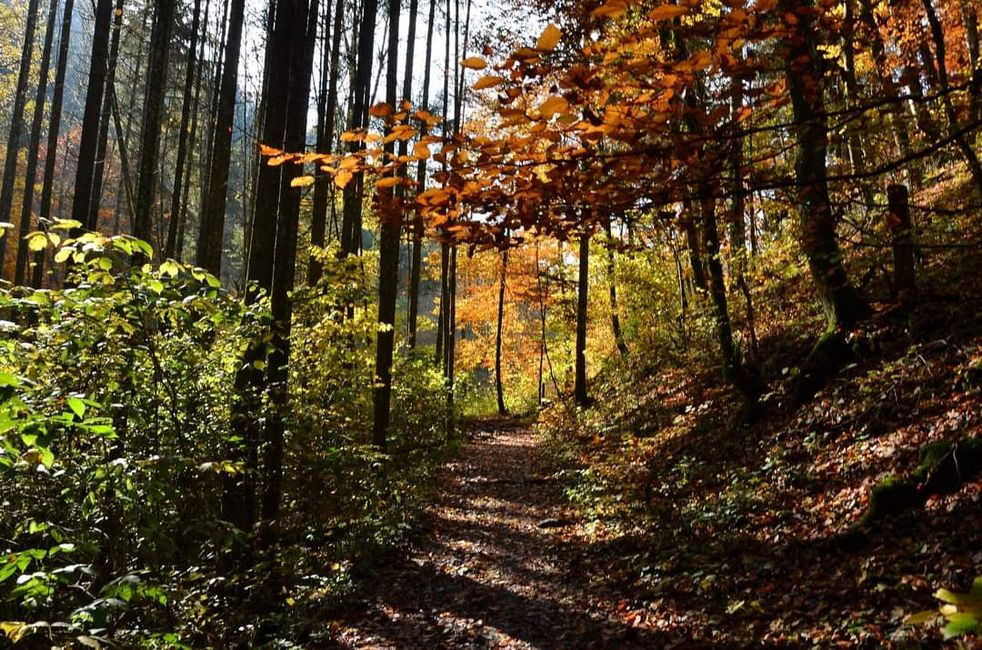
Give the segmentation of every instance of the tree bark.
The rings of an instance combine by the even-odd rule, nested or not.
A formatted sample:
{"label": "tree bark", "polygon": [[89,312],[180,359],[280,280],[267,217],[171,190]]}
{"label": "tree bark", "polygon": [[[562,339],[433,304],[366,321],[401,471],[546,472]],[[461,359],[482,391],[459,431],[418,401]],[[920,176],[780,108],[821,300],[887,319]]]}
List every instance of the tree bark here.
{"label": "tree bark", "polygon": [[617,292],[615,256],[613,245],[613,233],[611,223],[609,219],[604,223],[608,240],[607,255],[607,269],[609,289],[611,327],[617,350],[622,357],[628,356],[629,350],[623,336],[620,320]]}
{"label": "tree bark", "polygon": [[123,11],[123,0],[116,0],[109,55],[107,66],[106,86],[103,99],[98,138],[97,151],[94,166],[91,202],[87,212],[86,223],[97,224],[92,230],[98,230],[99,212],[101,204],[103,184],[108,148],[108,135],[112,111],[116,98],[114,86],[120,42]]}
{"label": "tree bark", "polygon": [[[502,354],[504,309],[507,277],[508,255],[507,247],[501,254],[502,266],[499,287],[495,349],[495,383],[498,411],[499,415],[506,415],[507,411],[504,400],[503,391]],[[541,371],[541,360],[540,362],[540,373]]]}
{"label": "tree bark", "polygon": [[28,249],[26,237],[31,232],[35,188],[37,173],[40,140],[48,82],[52,46],[59,0],[51,0],[42,50],[42,54],[32,122],[28,143],[27,158],[27,167],[25,172],[24,191],[21,207],[20,223],[14,284],[19,286],[24,284],[27,267]]}
{"label": "tree bark", "polygon": [[224,64],[219,91],[210,166],[207,202],[203,208],[197,247],[197,265],[220,277],[222,264],[232,134],[244,14],[245,0],[232,0],[230,9],[229,22],[225,45]]}
{"label": "tree bark", "polygon": [[582,407],[588,406],[590,402],[587,389],[586,348],[588,309],[589,263],[590,235],[587,231],[580,235],[579,252],[579,266],[576,323],[575,364],[575,374],[574,397],[577,404]]}
{"label": "tree bark", "polygon": [[[63,13],[59,44],[58,57],[48,129],[44,172],[38,218],[43,227],[50,218],[57,152],[64,95],[64,87],[71,34],[74,0],[66,0]],[[35,265],[32,280],[33,287],[40,288],[43,280],[44,262],[43,252],[38,252],[35,256]]]}
{"label": "tree bark", "polygon": [[[386,188],[379,196],[380,239],[379,250],[378,329],[376,345],[375,387],[373,394],[373,444],[382,451],[386,448],[390,416],[393,357],[401,224],[402,219],[401,208],[392,188]],[[386,82],[386,103],[397,111],[398,63],[400,0],[389,0],[388,12],[389,28]],[[389,142],[384,148],[386,154],[391,157],[395,151],[394,142]]]}
{"label": "tree bark", "polygon": [[[7,142],[2,184],[0,188],[0,222],[10,222],[16,175],[17,161],[24,129],[24,117],[38,14],[39,0],[31,0],[28,9],[25,36],[11,117],[10,133]],[[4,274],[5,261],[8,241],[12,235],[11,233],[0,233],[0,277]]]}
{"label": "tree bark", "polygon": [[[358,38],[358,53],[352,96],[351,129],[356,130],[367,127],[368,109],[368,97],[371,91],[371,81],[374,53],[374,38],[377,25],[378,0],[365,0]],[[359,171],[344,189],[344,202],[341,249],[343,255],[353,255],[358,253],[361,248],[363,194],[364,186],[364,175]],[[349,152],[356,152],[359,145],[356,141],[349,145]]]}
{"label": "tree bark", "polygon": [[156,4],[156,13],[151,38],[150,60],[148,70],[139,170],[134,221],[134,237],[153,244],[153,210],[157,194],[157,171],[159,164],[160,139],[163,116],[163,103],[168,74],[168,63],[176,0],[159,0]]}
{"label": "tree bark", "polygon": [[946,61],[946,43],[943,28],[934,8],[932,0],[922,0],[927,17],[935,47],[935,55],[937,63],[937,73],[943,105],[948,122],[949,132],[953,137],[967,164],[974,181],[978,196],[982,199],[982,164],[973,146],[965,136],[960,134],[960,122],[949,91],[950,87]]}
{"label": "tree bark", "polygon": [[795,166],[800,227],[800,241],[831,328],[849,330],[866,315],[867,307],[850,282],[844,267],[836,235],[827,179],[827,150],[828,142],[827,119],[819,60],[815,47],[815,35],[810,14],[799,10],[789,42],[786,73],[793,108],[797,149]]}
{"label": "tree bark", "polygon": [[200,18],[201,0],[194,0],[190,43],[187,52],[187,62],[183,92],[177,156],[171,200],[171,206],[164,257],[174,259],[178,258],[178,234],[182,216],[181,211],[185,174],[185,169],[190,139],[189,133],[194,105],[194,91],[197,62],[197,46],[200,28]]}
{"label": "tree bark", "polygon": [[[270,536],[263,542],[267,547],[277,534],[282,484],[282,464],[285,432],[284,413],[289,400],[288,388],[292,310],[289,293],[295,285],[297,238],[302,190],[291,186],[291,180],[304,172],[302,164],[286,164],[280,182],[274,263],[270,304],[273,318],[272,349],[269,358],[268,386],[270,391],[270,410],[267,415],[264,436],[264,486],[262,504],[262,516]],[[292,37],[290,46],[285,143],[287,150],[305,152],[306,124],[314,48],[316,37],[319,0],[294,0],[292,10]]]}
{"label": "tree bark", "polygon": [[97,153],[101,111],[105,89],[112,13],[112,0],[98,0],[95,13],[95,23],[91,54],[90,68],[78,155],[72,214],[76,219],[86,219],[85,226],[93,231],[97,225],[89,222],[87,218],[92,200],[95,162]]}
{"label": "tree bark", "polygon": [[[423,224],[417,213],[412,225],[412,246],[410,276],[408,324],[409,331],[407,343],[410,349],[415,349],[417,342],[417,327],[422,261]],[[420,106],[424,110],[428,108],[430,91],[436,0],[430,0],[429,14],[428,19],[423,86]],[[426,160],[420,160],[417,164],[416,174],[417,192],[425,191],[426,177]]]}
{"label": "tree bark", "polygon": [[[344,20],[344,0],[337,0],[333,21],[333,32],[328,56],[324,57],[320,100],[318,104],[317,151],[328,154],[333,153],[337,108],[337,97],[340,72],[340,51]],[[319,174],[314,193],[311,223],[311,244],[322,248],[325,244],[329,203],[333,203],[334,192],[329,186],[332,181],[330,176]],[[320,262],[311,257],[308,272],[308,284],[314,285],[319,281],[323,270]],[[323,77],[327,77],[327,84],[323,83]]]}

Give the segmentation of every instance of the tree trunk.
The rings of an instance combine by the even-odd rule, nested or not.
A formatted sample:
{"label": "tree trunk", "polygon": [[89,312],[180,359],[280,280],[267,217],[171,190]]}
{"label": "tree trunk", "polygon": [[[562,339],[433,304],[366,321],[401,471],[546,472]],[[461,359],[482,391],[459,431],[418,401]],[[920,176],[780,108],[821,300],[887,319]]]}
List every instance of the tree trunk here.
{"label": "tree trunk", "polygon": [[[20,220],[20,235],[18,242],[14,284],[19,286],[24,284],[27,267],[28,249],[26,237],[31,232],[35,186],[36,182],[40,140],[48,82],[50,59],[59,0],[51,0],[45,32],[34,110],[28,144],[27,159],[27,168],[25,173],[24,190]],[[8,148],[13,143],[8,142]]]}
{"label": "tree trunk", "polygon": [[[380,225],[378,311],[378,329],[376,345],[376,380],[373,396],[373,444],[380,450],[385,450],[390,417],[392,375],[391,371],[393,358],[401,224],[403,215],[391,187],[381,191],[378,198]],[[397,111],[398,56],[399,34],[400,0],[389,0],[389,26],[386,92],[386,103]],[[394,142],[388,142],[384,148],[386,154],[391,157],[395,151]]]}
{"label": "tree trunk", "polygon": [[606,232],[608,240],[607,255],[607,269],[609,289],[611,327],[617,349],[622,357],[628,356],[629,350],[624,339],[620,322],[617,292],[616,277],[615,255],[613,247],[613,234],[610,220],[608,218],[605,223]]}
{"label": "tree trunk", "polygon": [[579,253],[579,267],[576,324],[575,365],[575,376],[574,395],[576,403],[582,407],[588,406],[590,402],[587,389],[586,348],[588,308],[589,268],[589,257],[590,235],[587,231],[580,236]]}
{"label": "tree trunk", "polygon": [[[317,151],[328,154],[333,153],[337,108],[337,97],[340,72],[340,51],[344,20],[344,0],[337,0],[333,21],[333,31],[329,54],[329,67],[326,53],[322,64],[325,71],[322,76],[321,97],[318,104]],[[332,182],[330,176],[320,174],[314,193],[311,223],[311,244],[322,248],[325,244],[325,239],[329,202],[333,203],[333,189],[329,186]],[[309,264],[308,275],[308,284],[315,285],[322,275],[322,264],[312,257]],[[328,83],[322,83],[325,76]]]}
{"label": "tree trunk", "polygon": [[[285,165],[280,184],[271,302],[273,321],[272,351],[269,357],[269,370],[270,410],[267,415],[264,436],[264,486],[262,504],[262,516],[270,535],[265,541],[265,546],[274,541],[277,534],[282,483],[282,464],[285,431],[284,412],[289,400],[288,387],[292,311],[289,295],[295,283],[297,237],[302,189],[290,186],[293,177],[303,174],[303,164]],[[289,61],[289,88],[286,96],[287,114],[285,129],[285,145],[288,150],[305,152],[306,124],[313,56],[316,37],[319,0],[294,0],[292,10],[292,33]]]}
{"label": "tree trunk", "polygon": [[[44,173],[39,210],[39,222],[43,225],[47,223],[50,217],[55,170],[64,94],[64,86],[71,35],[72,17],[74,0],[66,0],[63,13],[59,45],[58,60],[53,91],[48,130]],[[35,265],[31,284],[38,289],[42,286],[44,263],[43,252],[38,252],[35,257]]]}
{"label": "tree trunk", "polygon": [[982,164],[974,148],[965,135],[961,133],[961,125],[949,91],[950,87],[946,64],[946,43],[942,25],[934,9],[932,0],[922,0],[927,17],[935,47],[935,54],[937,62],[937,73],[943,105],[948,122],[949,132],[964,157],[974,181],[978,196],[982,199]]}
{"label": "tree trunk", "polygon": [[197,45],[200,28],[200,18],[201,0],[194,0],[191,37],[188,49],[184,83],[177,155],[171,199],[171,206],[164,257],[174,259],[178,258],[178,234],[181,221],[181,210],[186,162],[189,144],[189,133],[194,105],[194,90],[197,60]]}
{"label": "tree trunk", "polygon": [[[507,275],[508,255],[507,248],[501,253],[502,264],[499,288],[495,348],[495,382],[498,410],[499,415],[506,415],[507,411],[504,400],[503,391],[502,355],[504,308]],[[540,361],[540,373],[541,371],[541,359]]]}
{"label": "tree trunk", "polygon": [[788,45],[790,50],[787,59],[787,80],[792,102],[797,141],[796,176],[801,245],[827,315],[830,328],[849,330],[866,315],[867,307],[848,279],[837,240],[827,180],[827,120],[819,61],[815,48],[815,35],[810,14],[799,10]]}
{"label": "tree trunk", "polygon": [[888,186],[888,197],[889,211],[887,217],[887,225],[892,238],[894,269],[894,287],[901,305],[908,308],[916,298],[913,230],[909,202],[909,192],[906,186],[898,184]]}
{"label": "tree trunk", "polygon": [[[370,92],[374,53],[374,38],[377,25],[378,0],[365,0],[358,39],[358,55],[352,91],[353,106],[351,117],[351,129],[356,130],[367,127],[368,108],[367,103]],[[341,248],[343,255],[356,255],[361,250],[362,216],[362,207],[364,183],[364,175],[359,171],[344,189],[344,205]],[[349,152],[356,152],[360,144],[356,142],[351,142]]]}
{"label": "tree trunk", "polygon": [[86,223],[97,224],[92,230],[98,230],[99,215],[108,147],[108,135],[112,110],[116,101],[115,86],[115,80],[120,42],[123,11],[123,0],[116,0],[114,11],[114,17],[107,70],[106,86],[104,94],[101,114],[96,157],[93,174],[93,186],[91,200],[86,217]]}
{"label": "tree trunk", "polygon": [[720,243],[715,211],[716,202],[712,195],[712,188],[708,185],[703,185],[699,192],[702,213],[701,217],[703,240],[705,246],[708,270],[709,290],[713,311],[716,333],[723,364],[723,376],[728,381],[737,382],[740,375],[740,362],[733,342],[731,321],[729,315],[725,281],[720,252]]}
{"label": "tree trunk", "polygon": [[[422,260],[423,224],[417,213],[412,225],[412,246],[410,276],[408,326],[409,330],[407,343],[410,349],[415,349],[417,341],[417,322],[418,318]],[[430,91],[436,0],[430,0],[427,33],[423,86],[420,107],[424,109],[428,109]],[[417,192],[425,191],[426,175],[426,160],[420,160],[417,165],[416,176]]]}
{"label": "tree trunk", "polygon": [[[105,91],[112,12],[112,0],[98,0],[95,12],[95,22],[89,75],[78,155],[72,214],[75,218],[87,218],[92,201],[94,169],[97,153],[101,111]],[[86,227],[93,231],[97,224],[90,224],[86,219]]]}
{"label": "tree trunk", "polygon": [[198,236],[197,255],[197,265],[220,277],[222,262],[232,134],[243,24],[245,0],[232,0],[230,9],[228,30],[225,45],[224,64],[219,91],[210,166],[207,203],[203,206]]}
{"label": "tree trunk", "polygon": [[153,228],[152,214],[157,194],[157,170],[159,163],[160,138],[163,115],[163,105],[168,73],[168,61],[176,0],[159,0],[156,4],[156,13],[151,38],[142,137],[136,204],[136,213],[134,217],[134,236],[152,244]]}
{"label": "tree trunk", "polygon": [[[28,7],[26,30],[12,112],[10,130],[7,143],[2,183],[0,190],[0,222],[10,222],[16,175],[17,161],[24,129],[24,117],[38,14],[38,0],[31,0]],[[8,241],[13,233],[0,233],[0,276],[4,275],[5,261]]]}

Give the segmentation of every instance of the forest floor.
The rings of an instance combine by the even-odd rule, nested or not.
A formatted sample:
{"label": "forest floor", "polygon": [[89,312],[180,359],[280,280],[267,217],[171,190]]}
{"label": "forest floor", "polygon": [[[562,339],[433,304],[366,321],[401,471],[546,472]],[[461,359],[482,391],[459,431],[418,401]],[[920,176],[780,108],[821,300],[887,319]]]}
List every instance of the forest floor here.
{"label": "forest floor", "polygon": [[587,528],[572,509],[538,439],[528,427],[513,421],[492,419],[474,427],[471,440],[437,477],[435,499],[424,515],[423,532],[407,555],[395,554],[380,565],[362,602],[331,624],[332,643],[346,648],[602,648],[665,647],[671,641],[625,619],[626,602],[597,576],[578,565],[588,541]]}

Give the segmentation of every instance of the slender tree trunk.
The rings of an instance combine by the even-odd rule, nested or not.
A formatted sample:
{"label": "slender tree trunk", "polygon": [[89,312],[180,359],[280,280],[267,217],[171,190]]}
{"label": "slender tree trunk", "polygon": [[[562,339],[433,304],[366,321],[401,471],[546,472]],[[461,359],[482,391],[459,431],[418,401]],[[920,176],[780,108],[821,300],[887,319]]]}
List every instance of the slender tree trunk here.
{"label": "slender tree trunk", "polygon": [[[192,118],[188,138],[189,155],[184,169],[179,172],[183,177],[183,193],[179,207],[179,213],[177,219],[177,228],[174,252],[174,257],[179,260],[184,258],[185,232],[188,219],[191,180],[194,167],[194,153],[197,148],[200,105],[200,98],[204,66],[204,51],[207,38],[201,38],[197,56],[197,62],[191,111]],[[206,0],[202,25],[207,29],[210,14],[211,0]],[[248,246],[244,246],[243,258],[248,259]]]}
{"label": "slender tree trunk", "polygon": [[[24,284],[27,266],[28,250],[26,236],[31,232],[35,188],[36,182],[40,140],[48,82],[50,59],[58,9],[59,0],[51,0],[45,32],[33,117],[28,143],[27,158],[27,168],[25,173],[24,192],[21,208],[20,225],[20,235],[18,242],[14,284],[19,286]],[[8,141],[8,148],[14,143]]]}
{"label": "slender tree trunk", "polygon": [[616,277],[615,255],[613,247],[613,233],[610,219],[605,221],[605,227],[608,240],[607,255],[607,269],[609,289],[611,327],[617,349],[622,357],[628,356],[629,350],[623,336],[620,320],[617,292]]}
{"label": "slender tree trunk", "polygon": [[[321,96],[318,103],[317,152],[333,154],[337,106],[338,85],[340,74],[340,51],[344,20],[344,0],[338,0],[334,12],[331,43],[328,49],[325,37],[325,54],[322,64]],[[329,175],[318,175],[314,193],[311,223],[311,242],[314,246],[321,247],[325,245],[328,209],[333,202],[333,191],[329,185],[332,181]],[[308,284],[314,285],[319,281],[323,270],[320,262],[311,256],[308,272]]]}
{"label": "slender tree trunk", "polygon": [[[367,124],[367,99],[371,89],[371,80],[373,64],[375,35],[378,9],[378,0],[364,0],[362,17],[358,39],[358,53],[352,93],[353,103],[351,118],[351,127],[355,130],[365,128]],[[364,176],[359,171],[345,188],[341,247],[343,255],[355,255],[361,250],[361,221],[364,181]],[[352,142],[348,151],[355,152],[359,146],[357,142]]]}
{"label": "slender tree trunk", "polygon": [[[98,146],[101,110],[105,90],[112,14],[112,0],[98,0],[95,13],[95,23],[89,75],[79,148],[72,213],[76,219],[85,219],[88,215],[92,201],[94,172]],[[86,227],[93,231],[97,225],[86,220]]]}
{"label": "slender tree trunk", "polygon": [[176,0],[159,0],[156,4],[156,14],[152,32],[141,149],[134,224],[134,235],[139,239],[152,243],[153,229],[153,210],[157,193],[157,173],[163,112],[163,103],[168,73],[168,61]]}
{"label": "slender tree trunk", "polygon": [[[376,382],[373,394],[374,417],[373,444],[383,451],[386,446],[390,416],[393,358],[401,224],[403,216],[393,188],[387,188],[379,195],[380,234],[379,251],[378,328],[376,347]],[[400,0],[389,0],[388,15],[389,25],[386,92],[386,103],[397,111],[397,103]],[[395,151],[395,144],[391,142],[383,147],[387,155],[392,156]]]}
{"label": "slender tree trunk", "polygon": [[222,262],[232,134],[245,4],[245,0],[232,0],[225,48],[224,63],[217,107],[209,180],[207,202],[203,208],[197,247],[197,265],[220,277]]}
{"label": "slender tree trunk", "polygon": [[976,186],[977,195],[982,199],[982,164],[975,149],[966,137],[960,133],[961,125],[949,91],[950,87],[946,61],[946,43],[943,28],[934,8],[932,0],[922,0],[927,17],[935,47],[935,54],[937,62],[937,73],[943,105],[948,122],[949,132],[953,137],[967,164]]}
{"label": "slender tree trunk", "polygon": [[[231,421],[232,430],[241,442],[230,450],[230,457],[242,461],[247,472],[226,478],[222,503],[222,516],[242,531],[251,532],[255,526],[257,513],[257,474],[259,470],[259,452],[263,435],[262,397],[267,387],[266,373],[262,370],[266,354],[266,343],[261,335],[250,342],[236,373]],[[288,115],[285,99],[290,94],[291,40],[297,38],[293,25],[295,0],[269,0],[272,26],[268,39],[264,88],[263,92],[264,116],[260,141],[280,149],[286,148],[285,134]],[[264,164],[259,167],[253,225],[249,250],[247,303],[255,304],[262,294],[272,291],[279,196],[283,167],[272,167]]]}
{"label": "slender tree trunk", "polygon": [[712,188],[708,185],[703,185],[699,190],[702,213],[702,230],[707,260],[709,287],[717,338],[723,363],[723,375],[726,380],[736,382],[740,375],[740,362],[733,342],[731,321],[729,315],[724,274],[720,254],[720,242],[715,211],[716,202],[712,195]]}
{"label": "slender tree trunk", "polygon": [[808,260],[812,276],[827,314],[830,328],[850,330],[867,313],[867,307],[849,280],[842,262],[842,255],[837,241],[827,179],[827,121],[821,77],[814,39],[815,35],[810,15],[799,10],[789,46],[787,69],[787,80],[793,107],[797,147],[796,174],[801,246]]}
{"label": "slender tree trunk", "polygon": [[[7,143],[2,183],[0,187],[0,221],[5,223],[10,221],[15,184],[17,163],[24,127],[24,113],[26,105],[36,28],[38,17],[39,0],[31,0],[28,7],[26,30],[12,112],[10,131]],[[12,234],[3,232],[0,236],[0,277],[4,274],[7,243]]]}
{"label": "slender tree trunk", "polygon": [[190,43],[187,52],[187,62],[183,92],[177,156],[171,200],[171,208],[164,254],[165,258],[178,258],[178,234],[181,221],[181,210],[186,162],[189,144],[189,130],[194,104],[194,88],[197,60],[197,44],[200,30],[201,0],[194,0]]}
{"label": "slender tree trunk", "polygon": [[[279,196],[271,303],[273,322],[272,351],[269,357],[270,410],[267,415],[264,439],[264,486],[262,504],[262,517],[270,534],[266,544],[274,540],[277,533],[282,486],[282,465],[285,429],[284,412],[289,400],[288,384],[292,311],[289,295],[295,283],[297,237],[302,189],[291,187],[291,179],[303,173],[303,165],[290,164],[282,175]],[[289,87],[287,95],[287,118],[285,128],[285,145],[290,151],[304,152],[311,73],[316,36],[319,0],[293,0],[292,30],[294,35],[290,42],[289,71]]]}
{"label": "slender tree trunk", "polygon": [[[742,137],[732,140],[733,149],[730,164],[733,176],[732,199],[732,211],[729,224],[729,230],[732,260],[732,270],[738,287],[744,298],[747,315],[747,323],[752,349],[756,353],[758,347],[755,322],[755,311],[747,276],[748,258],[746,224],[746,206],[743,170],[744,160],[744,140]],[[733,96],[731,113],[735,119],[744,103],[744,88],[742,80],[735,76],[733,80]],[[857,149],[853,153],[854,171],[856,170],[855,162],[860,155],[859,151],[864,146],[860,138],[856,138],[851,144]],[[847,0],[848,4],[852,5],[852,0]]]}
{"label": "slender tree trunk", "polygon": [[588,308],[589,266],[590,232],[585,232],[580,236],[579,251],[579,266],[576,323],[575,360],[575,374],[574,397],[577,404],[582,407],[589,406],[590,401],[587,388],[586,349]]}
{"label": "slender tree trunk", "polygon": [[[58,60],[53,91],[48,130],[44,173],[39,210],[39,221],[44,228],[50,218],[50,214],[57,158],[56,154],[58,146],[64,94],[64,86],[71,35],[72,17],[74,0],[66,0],[63,13],[59,43]],[[32,285],[39,289],[42,284],[44,268],[43,252],[38,252],[35,257],[35,264]]]}
{"label": "slender tree trunk", "polygon": [[114,83],[115,79],[120,42],[123,11],[123,0],[116,0],[114,11],[114,17],[107,69],[106,83],[101,113],[96,156],[94,166],[91,202],[86,215],[86,224],[97,224],[90,230],[99,230],[98,226],[106,161],[108,149],[108,135],[112,108],[116,99]]}
{"label": "slender tree trunk", "polygon": [[[495,382],[498,410],[499,415],[506,415],[507,411],[504,400],[503,391],[502,354],[504,309],[508,261],[508,248],[501,252],[502,266],[499,287],[495,349]],[[541,359],[540,361],[540,373],[541,371]]]}
{"label": "slender tree trunk", "polygon": [[[411,349],[415,349],[417,341],[417,325],[419,306],[419,297],[421,277],[423,232],[424,226],[418,212],[412,226],[412,246],[410,276],[408,325],[409,331],[407,344]],[[436,4],[436,0],[430,0],[424,69],[423,87],[420,105],[424,110],[428,108],[430,89]],[[426,181],[426,160],[420,160],[417,164],[416,176],[417,192],[424,192]]]}

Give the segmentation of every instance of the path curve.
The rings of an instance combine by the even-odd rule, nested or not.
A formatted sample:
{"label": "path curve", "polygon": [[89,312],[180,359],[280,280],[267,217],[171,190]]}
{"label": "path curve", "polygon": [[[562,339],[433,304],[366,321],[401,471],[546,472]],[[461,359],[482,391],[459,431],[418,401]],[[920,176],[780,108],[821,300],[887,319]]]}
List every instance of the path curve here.
{"label": "path curve", "polygon": [[334,640],[341,648],[664,648],[666,639],[624,621],[617,613],[625,608],[601,581],[589,579],[578,566],[576,546],[582,532],[557,480],[551,474],[539,442],[526,426],[501,421],[485,425],[439,474],[434,504],[424,514],[423,533],[409,552],[385,562],[374,577],[365,603],[339,623]]}

